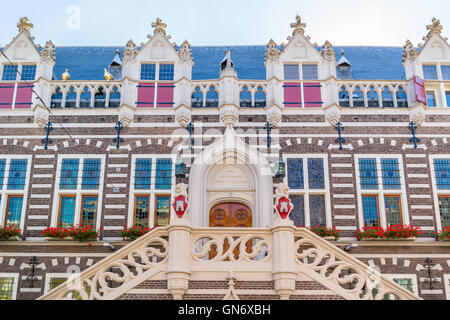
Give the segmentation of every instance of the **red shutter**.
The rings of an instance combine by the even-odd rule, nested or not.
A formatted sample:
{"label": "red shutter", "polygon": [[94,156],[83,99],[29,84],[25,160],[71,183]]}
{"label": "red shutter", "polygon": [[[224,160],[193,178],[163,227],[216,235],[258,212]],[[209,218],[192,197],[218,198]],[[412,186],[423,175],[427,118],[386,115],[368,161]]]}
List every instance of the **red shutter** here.
{"label": "red shutter", "polygon": [[32,100],[32,90],[34,86],[33,84],[19,84],[17,90],[15,105],[15,109],[20,109],[31,108]]}
{"label": "red shutter", "polygon": [[175,87],[173,83],[158,83],[157,106],[159,108],[169,108],[173,107],[174,103],[174,89]]}
{"label": "red shutter", "polygon": [[301,108],[302,106],[301,90],[301,86],[300,83],[285,83],[284,86],[284,103],[285,107],[297,107]]}
{"label": "red shutter", "polygon": [[138,88],[138,96],[137,107],[154,107],[155,97],[155,83],[139,83]]}
{"label": "red shutter", "polygon": [[414,76],[414,85],[416,100],[419,102],[421,102],[427,105],[427,99],[426,94],[425,85],[424,81],[420,78],[416,76]]}
{"label": "red shutter", "polygon": [[322,100],[321,91],[321,84],[319,83],[304,83],[303,88],[304,86],[304,93],[305,107],[308,108],[321,108],[323,104]]}
{"label": "red shutter", "polygon": [[4,84],[0,85],[0,109],[11,109],[12,107],[13,97],[14,95],[15,85],[16,84],[13,83],[9,84]]}

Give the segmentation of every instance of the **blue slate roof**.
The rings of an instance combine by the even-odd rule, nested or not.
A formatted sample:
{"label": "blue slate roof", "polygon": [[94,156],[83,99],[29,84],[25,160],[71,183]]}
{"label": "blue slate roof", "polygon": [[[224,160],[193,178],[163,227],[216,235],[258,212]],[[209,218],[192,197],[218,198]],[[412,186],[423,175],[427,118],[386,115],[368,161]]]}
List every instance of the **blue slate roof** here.
{"label": "blue slate roof", "polygon": [[[218,79],[220,71],[220,63],[225,55],[225,49],[231,50],[233,60],[240,79],[261,80],[267,78],[264,63],[266,46],[193,46],[192,50],[195,64],[192,77],[195,80]],[[405,75],[401,60],[403,51],[401,47],[369,47],[348,46],[344,47],[334,47],[338,61],[341,51],[345,50],[345,55],[352,65],[352,79],[383,80],[405,80]],[[123,54],[124,47],[56,47],[56,64],[54,70],[54,76],[58,80],[67,67],[73,80],[103,80],[104,69],[108,67],[115,55],[116,48]]]}

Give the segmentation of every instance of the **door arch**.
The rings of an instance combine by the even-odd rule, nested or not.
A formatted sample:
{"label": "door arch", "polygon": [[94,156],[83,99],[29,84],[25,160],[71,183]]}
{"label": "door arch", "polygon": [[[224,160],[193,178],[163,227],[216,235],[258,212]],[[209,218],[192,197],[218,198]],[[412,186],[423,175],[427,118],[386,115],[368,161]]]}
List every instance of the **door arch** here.
{"label": "door arch", "polygon": [[253,224],[253,215],[251,209],[245,205],[240,203],[232,202],[227,203],[222,203],[217,205],[211,209],[209,217],[210,217],[210,227],[235,228],[252,228]]}

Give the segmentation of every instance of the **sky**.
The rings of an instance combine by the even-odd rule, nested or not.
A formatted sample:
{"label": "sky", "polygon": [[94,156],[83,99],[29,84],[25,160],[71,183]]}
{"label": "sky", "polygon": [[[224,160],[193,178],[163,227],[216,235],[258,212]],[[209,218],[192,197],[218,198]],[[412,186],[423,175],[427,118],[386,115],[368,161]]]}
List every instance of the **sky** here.
{"label": "sky", "polygon": [[43,45],[50,39],[57,46],[124,46],[131,38],[137,45],[147,41],[147,35],[152,32],[151,24],[159,16],[167,26],[167,32],[178,45],[187,39],[193,46],[214,45],[265,45],[271,38],[278,43],[287,42],[286,38],[292,33],[290,26],[298,13],[306,25],[306,35],[311,36],[311,42],[321,45],[327,40],[336,46],[362,45],[367,46],[403,46],[408,38],[416,46],[427,33],[426,27],[434,16],[444,25],[443,36],[450,36],[450,14],[450,0],[444,0],[297,0],[228,0],[224,1],[212,0],[119,0],[16,0],[3,4],[0,13],[0,47],[8,44],[17,33],[17,24],[20,17],[27,16],[34,25],[32,35],[36,38],[35,42]]}

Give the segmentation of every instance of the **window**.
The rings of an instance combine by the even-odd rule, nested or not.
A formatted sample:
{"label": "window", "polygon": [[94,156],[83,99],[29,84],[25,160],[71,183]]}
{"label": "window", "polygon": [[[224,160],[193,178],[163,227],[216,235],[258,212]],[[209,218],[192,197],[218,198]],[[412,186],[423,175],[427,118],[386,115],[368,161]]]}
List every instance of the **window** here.
{"label": "window", "polygon": [[22,80],[29,81],[33,81],[35,80],[36,72],[36,65],[23,65],[21,75],[22,73]]}
{"label": "window", "polygon": [[24,216],[26,205],[26,198],[25,196],[28,192],[28,186],[29,178],[28,173],[30,170],[31,160],[31,156],[17,156],[13,158],[10,156],[0,156],[0,196],[1,220],[0,224],[6,226],[11,226],[13,225],[19,228],[23,228]]}
{"label": "window", "polygon": [[103,175],[104,169],[102,165],[105,160],[105,156],[93,155],[77,156],[63,155],[58,160],[58,170],[59,174],[57,177],[55,192],[57,195],[54,199],[53,207],[52,226],[66,227],[70,227],[78,225],[83,226],[89,226],[96,228],[100,222],[100,218],[98,211],[101,207],[101,203],[103,188],[102,188],[104,179]]}
{"label": "window", "polygon": [[17,285],[18,276],[4,274],[0,274],[0,300],[14,300],[16,299],[16,295]]}
{"label": "window", "polygon": [[160,81],[174,81],[174,64],[158,64],[154,63],[152,64],[141,64],[141,80]]}
{"label": "window", "polygon": [[435,107],[437,106],[435,92],[433,91],[426,91],[427,99],[427,103],[428,107]]}
{"label": "window", "polygon": [[442,228],[449,227],[450,227],[450,196],[440,196],[439,199],[439,208],[441,220]]}
{"label": "window", "polygon": [[156,80],[156,64],[142,64],[141,67],[141,80]]}
{"label": "window", "polygon": [[447,107],[450,107],[450,91],[445,91],[446,100],[447,104]]}
{"label": "window", "polygon": [[303,72],[303,80],[318,80],[318,66],[316,65],[311,65],[305,64],[302,66]]}
{"label": "window", "polygon": [[16,81],[17,77],[17,71],[18,65],[4,65],[3,67],[3,71],[2,80],[5,81]]}
{"label": "window", "polygon": [[423,69],[424,77],[425,80],[438,80],[437,67],[436,65],[423,65]]}
{"label": "window", "polygon": [[441,68],[442,76],[442,80],[450,80],[450,65],[442,65]]}
{"label": "window", "polygon": [[[44,290],[46,294],[61,285],[65,284],[74,288],[80,285],[77,280],[75,272],[71,274],[61,273],[46,273],[45,286]],[[72,292],[64,297],[73,300],[83,300],[80,294],[76,292]],[[87,293],[90,294],[90,288],[85,283],[84,285]]]}
{"label": "window", "polygon": [[299,80],[299,65],[287,64],[285,65],[284,66],[284,76],[285,80]]}
{"label": "window", "polygon": [[129,226],[151,227],[162,226],[167,226],[170,222],[170,208],[171,196],[175,184],[174,167],[175,162],[173,158],[160,158],[157,156],[141,156],[135,155],[132,160],[133,161],[132,172],[134,172],[130,190],[130,199],[134,199],[134,205],[129,210],[129,218],[128,222]]}
{"label": "window", "polygon": [[[397,284],[401,286],[407,290],[417,295],[418,295],[417,275],[415,274],[387,274],[386,277]],[[399,298],[393,295],[389,294],[384,296],[384,300],[398,300]]]}
{"label": "window", "polygon": [[433,164],[434,162],[434,166],[436,181],[436,185],[438,190],[450,190],[450,159],[434,159]]}
{"label": "window", "polygon": [[434,195],[436,220],[438,225],[438,230],[444,229],[446,227],[450,227],[450,158],[441,158],[441,156],[430,156],[430,163],[433,163],[433,171],[432,178]]}
{"label": "window", "polygon": [[369,226],[386,227],[391,225],[408,224],[408,217],[403,214],[406,207],[406,196],[404,178],[402,175],[402,165],[400,156],[392,157],[392,155],[382,156],[377,155],[369,157],[361,156],[356,158],[358,174],[357,177],[359,210],[361,227],[365,225]]}
{"label": "window", "polygon": [[328,189],[327,172],[327,160],[325,156],[316,155],[295,157],[287,157],[287,183],[291,190],[291,198],[294,208],[290,216],[297,227],[308,226],[306,227],[319,226],[319,225],[330,227],[331,221],[330,213],[328,209],[329,207]]}
{"label": "window", "polygon": [[159,80],[162,81],[173,81],[174,79],[174,65],[172,64],[162,64],[160,65],[159,76]]}

